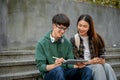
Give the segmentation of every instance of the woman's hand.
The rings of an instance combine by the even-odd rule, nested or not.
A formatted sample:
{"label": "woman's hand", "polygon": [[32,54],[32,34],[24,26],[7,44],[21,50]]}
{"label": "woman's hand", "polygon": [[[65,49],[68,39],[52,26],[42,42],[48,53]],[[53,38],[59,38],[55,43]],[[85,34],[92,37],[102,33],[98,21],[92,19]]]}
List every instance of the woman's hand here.
{"label": "woman's hand", "polygon": [[105,59],[96,57],[97,58],[93,58],[93,63],[96,64],[104,64],[105,63]]}
{"label": "woman's hand", "polygon": [[98,59],[101,60],[97,63],[102,64],[106,63],[105,62],[105,59],[101,58]]}
{"label": "woman's hand", "polygon": [[92,59],[87,62],[85,62],[86,66],[88,64],[104,64],[105,63],[105,59],[97,57],[96,57]]}

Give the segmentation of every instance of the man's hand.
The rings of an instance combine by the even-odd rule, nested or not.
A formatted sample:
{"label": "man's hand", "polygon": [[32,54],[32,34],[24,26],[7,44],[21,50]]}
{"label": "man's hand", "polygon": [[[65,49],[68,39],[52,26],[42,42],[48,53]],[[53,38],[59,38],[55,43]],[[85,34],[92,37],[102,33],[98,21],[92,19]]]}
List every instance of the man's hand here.
{"label": "man's hand", "polygon": [[56,59],[54,64],[57,66],[60,66],[64,61],[64,59],[62,58],[58,58]]}
{"label": "man's hand", "polygon": [[56,57],[55,62],[56,63],[52,64],[46,66],[47,71],[49,71],[55,68],[56,67],[60,66],[60,64],[61,66],[64,60],[63,58],[57,58]]}

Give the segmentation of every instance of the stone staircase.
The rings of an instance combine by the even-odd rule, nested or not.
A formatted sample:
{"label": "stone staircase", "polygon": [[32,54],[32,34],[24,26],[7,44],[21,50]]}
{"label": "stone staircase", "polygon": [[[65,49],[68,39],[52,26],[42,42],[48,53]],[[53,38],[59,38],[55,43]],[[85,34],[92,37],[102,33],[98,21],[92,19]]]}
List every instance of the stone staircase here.
{"label": "stone staircase", "polygon": [[[34,50],[13,50],[11,51],[1,51],[0,54],[0,80],[43,80],[39,77],[40,75],[40,74],[36,67],[34,56]],[[112,49],[107,49],[106,58],[107,63],[110,63],[114,70],[118,79],[119,80],[120,80],[120,48],[110,48]]]}
{"label": "stone staircase", "polygon": [[110,64],[111,64],[111,65],[115,72],[118,80],[120,80],[120,48],[109,48],[108,50],[107,48],[106,57],[106,62]]}
{"label": "stone staircase", "polygon": [[34,50],[19,50],[15,51],[4,51],[0,52],[0,80],[40,80],[39,76],[40,74],[35,65],[34,54]]}

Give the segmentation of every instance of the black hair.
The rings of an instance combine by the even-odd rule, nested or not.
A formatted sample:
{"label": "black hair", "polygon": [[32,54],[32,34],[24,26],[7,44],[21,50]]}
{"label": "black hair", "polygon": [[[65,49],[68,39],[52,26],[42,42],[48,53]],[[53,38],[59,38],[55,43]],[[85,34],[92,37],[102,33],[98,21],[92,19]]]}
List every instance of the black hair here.
{"label": "black hair", "polygon": [[70,21],[68,17],[64,14],[62,13],[58,13],[60,14],[55,14],[57,15],[53,16],[52,20],[52,24],[56,24],[61,25],[68,27],[69,27],[70,23]]}

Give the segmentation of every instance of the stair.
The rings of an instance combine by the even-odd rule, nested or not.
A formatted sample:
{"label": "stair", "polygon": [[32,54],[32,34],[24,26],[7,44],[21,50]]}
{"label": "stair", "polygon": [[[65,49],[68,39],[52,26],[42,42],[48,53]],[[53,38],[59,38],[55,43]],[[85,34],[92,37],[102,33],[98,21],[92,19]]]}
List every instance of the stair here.
{"label": "stair", "polygon": [[42,80],[39,78],[40,72],[37,70],[34,57],[34,50],[18,50],[16,51],[1,51],[0,54],[0,80]]}
{"label": "stair", "polygon": [[[1,51],[0,54],[0,80],[43,80],[38,76],[40,76],[40,72],[37,70],[34,57],[34,50],[15,50],[13,51]],[[106,57],[106,62],[110,64],[113,68],[115,72],[118,79],[119,80],[120,80],[120,48],[109,48],[108,50],[107,48]]]}
{"label": "stair", "polygon": [[118,80],[120,80],[120,48],[108,48],[106,51],[106,62],[110,64],[115,72]]}

